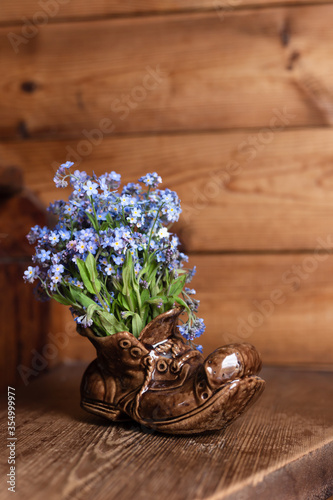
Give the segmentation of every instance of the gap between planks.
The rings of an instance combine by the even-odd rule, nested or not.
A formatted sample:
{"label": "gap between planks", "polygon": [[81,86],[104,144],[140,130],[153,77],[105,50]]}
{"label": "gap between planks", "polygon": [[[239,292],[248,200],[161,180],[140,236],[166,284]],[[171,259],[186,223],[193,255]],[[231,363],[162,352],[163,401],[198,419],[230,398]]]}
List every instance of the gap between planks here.
{"label": "gap between planks", "polygon": [[[80,22],[94,22],[102,20],[125,19],[129,19],[143,17],[166,17],[178,15],[190,15],[210,13],[214,12],[218,15],[219,11],[231,12],[235,12],[247,10],[265,10],[271,8],[286,8],[310,6],[318,6],[332,4],[333,0],[291,0],[287,1],[279,0],[276,1],[272,0],[264,2],[259,0],[259,2],[248,0],[244,0],[237,5],[229,5],[227,0],[215,1],[212,0],[208,6],[201,6],[185,8],[180,7],[167,9],[150,9],[138,11],[125,12],[113,12],[98,14],[93,13],[85,15],[66,15],[62,16],[48,17],[47,24],[82,23]],[[22,25],[24,18],[17,19],[13,18],[0,21],[0,28],[5,27],[17,27]],[[45,24],[37,20],[33,22],[37,26]],[[28,20],[32,20],[35,10],[32,14],[27,16]]]}

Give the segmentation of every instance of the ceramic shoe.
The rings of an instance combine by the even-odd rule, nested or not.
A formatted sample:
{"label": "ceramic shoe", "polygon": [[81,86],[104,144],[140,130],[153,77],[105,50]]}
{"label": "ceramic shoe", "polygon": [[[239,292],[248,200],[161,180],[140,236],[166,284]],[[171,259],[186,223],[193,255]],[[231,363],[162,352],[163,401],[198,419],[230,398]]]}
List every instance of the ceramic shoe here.
{"label": "ceramic shoe", "polygon": [[191,434],[223,429],[248,408],[263,391],[265,382],[257,376],[261,368],[260,355],[250,343],[232,344],[217,349],[205,359],[199,351],[189,346],[178,332],[177,323],[182,310],[178,308],[159,315],[143,329],[138,339],[128,332],[122,332],[106,337],[96,337],[89,328],[79,330],[80,334],[87,336],[96,348],[97,357],[88,367],[83,377],[81,388],[81,405],[85,410],[113,421],[120,421],[132,419],[144,426],[161,432],[175,434]]}

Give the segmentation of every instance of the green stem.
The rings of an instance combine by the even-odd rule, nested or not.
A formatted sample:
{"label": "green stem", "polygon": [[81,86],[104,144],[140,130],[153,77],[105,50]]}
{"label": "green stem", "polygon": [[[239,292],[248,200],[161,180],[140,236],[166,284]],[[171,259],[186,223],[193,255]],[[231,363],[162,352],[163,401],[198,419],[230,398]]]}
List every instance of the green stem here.
{"label": "green stem", "polygon": [[95,293],[101,304],[103,308],[106,312],[109,312],[109,310],[107,302],[105,300],[97,290],[95,286],[95,283],[92,281],[93,286]]}
{"label": "green stem", "polygon": [[96,230],[99,236],[99,226],[97,218],[97,216],[95,208],[93,201],[92,196],[87,197],[89,198],[93,211],[96,223]]}
{"label": "green stem", "polygon": [[95,259],[97,263],[97,261],[98,259],[101,254],[102,250],[102,248],[100,247],[97,253]]}
{"label": "green stem", "polygon": [[154,229],[159,216],[160,211],[161,211],[164,204],[163,202],[162,204],[159,208],[156,216],[153,223],[150,233],[147,249],[147,252],[149,252],[150,245]]}

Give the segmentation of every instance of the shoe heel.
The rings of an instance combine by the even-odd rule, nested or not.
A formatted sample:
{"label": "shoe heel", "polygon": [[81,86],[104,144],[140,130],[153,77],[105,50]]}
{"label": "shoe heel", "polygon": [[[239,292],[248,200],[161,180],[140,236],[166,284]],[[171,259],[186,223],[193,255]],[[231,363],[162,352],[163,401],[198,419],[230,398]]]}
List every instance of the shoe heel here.
{"label": "shoe heel", "polygon": [[107,403],[83,397],[80,404],[83,409],[91,413],[105,418],[112,421],[117,422],[126,421],[131,420],[126,414]]}

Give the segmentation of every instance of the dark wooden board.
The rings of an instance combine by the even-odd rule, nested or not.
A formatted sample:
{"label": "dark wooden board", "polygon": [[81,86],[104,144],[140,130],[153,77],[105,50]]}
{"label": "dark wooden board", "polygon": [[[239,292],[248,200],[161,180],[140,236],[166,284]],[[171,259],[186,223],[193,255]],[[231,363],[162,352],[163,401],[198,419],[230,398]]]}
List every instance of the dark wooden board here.
{"label": "dark wooden board", "polygon": [[[245,7],[262,6],[262,7],[275,5],[316,4],[316,0],[217,0],[165,0],[162,2],[158,0],[142,0],[139,2],[125,2],[121,0],[96,0],[92,2],[88,0],[45,0],[41,2],[40,0],[18,0],[14,2],[11,0],[2,0],[0,14],[0,22],[7,23],[24,23],[25,18],[36,22],[42,23],[46,13],[49,22],[53,22],[58,20],[71,19],[93,18],[117,15],[124,15],[151,14],[155,13],[166,14],[170,13],[212,10],[216,12],[222,21],[224,14]],[[321,0],[321,3],[332,3],[332,0]]]}
{"label": "dark wooden board", "polygon": [[[270,500],[273,492],[276,499],[326,499],[333,491],[332,471],[333,451],[333,374],[268,368],[262,373],[267,382],[266,391],[257,404],[226,430],[208,435],[188,437],[174,437],[151,433],[135,424],[108,425],[98,418],[85,413],[79,407],[79,383],[84,366],[71,364],[58,369],[17,393],[17,496],[22,500],[62,499],[131,500],[135,498],[139,500],[184,500],[191,499],[228,500],[251,499]],[[13,497],[3,486],[0,493],[1,500]],[[1,462],[1,475],[5,476],[8,467],[5,457]],[[5,409],[1,414],[2,433],[6,433]]]}
{"label": "dark wooden board", "polygon": [[23,272],[32,264],[31,257],[33,250],[27,240],[26,236],[32,226],[37,224],[44,226],[49,221],[43,206],[27,190],[10,197],[15,191],[19,190],[21,182],[21,176],[13,171],[0,178],[0,188],[4,187],[0,201],[0,313],[2,318],[0,340],[0,391],[4,391],[8,384],[21,382],[17,368],[21,365],[28,366],[34,357],[34,348],[41,353],[46,343],[46,336],[50,327],[49,316],[50,309],[48,303],[42,303],[36,300],[32,285],[26,284],[23,280]]}
{"label": "dark wooden board", "polygon": [[318,254],[318,260],[313,252],[308,254],[264,255],[196,255],[190,257],[190,264],[197,266],[197,273],[192,283],[197,292],[197,297],[200,301],[199,314],[206,320],[206,332],[199,340],[204,346],[207,353],[221,345],[233,342],[251,341],[259,350],[266,364],[299,365],[333,365],[333,338],[332,334],[333,314],[332,302],[333,294],[332,278],[333,274],[333,255]]}
{"label": "dark wooden board", "polygon": [[38,225],[43,226],[50,223],[50,219],[42,203],[29,191],[25,191],[15,196],[0,196],[0,259],[24,259],[28,260],[30,256],[34,253],[33,248],[29,243],[26,237],[32,226]]}
{"label": "dark wooden board", "polygon": [[[49,316],[50,308],[48,303],[42,303],[36,300],[32,287],[23,282],[23,273],[30,264],[28,260],[13,261],[0,259],[0,294],[1,298],[0,309],[1,317],[3,318],[0,335],[0,392],[3,393],[7,388],[7,384],[22,384],[31,367],[32,362],[36,363],[37,371],[34,372],[38,375],[40,367],[45,368],[54,362],[57,354],[54,347],[50,358],[44,359],[43,354],[50,352],[45,347],[50,326]],[[23,372],[23,379],[19,376]],[[37,356],[44,361],[38,360]]]}
{"label": "dark wooden board", "polygon": [[[316,126],[331,123],[332,96],[329,91],[333,83],[333,78],[328,62],[333,56],[333,33],[331,27],[333,5],[285,7],[227,12],[222,22],[216,12],[101,20],[43,25],[17,45],[12,36],[22,36],[20,26],[3,27],[0,31],[1,65],[6,68],[0,78],[0,137],[79,137],[82,131],[101,127],[114,133],[190,130],[216,130],[243,127],[267,127],[276,122],[276,113],[284,113],[286,123],[277,126]],[[304,89],[312,86],[315,91],[312,97]],[[158,68],[158,75],[154,78],[148,73]],[[105,127],[105,119],[112,121],[114,128],[109,124]]]}
{"label": "dark wooden board", "polygon": [[268,144],[258,144],[258,148],[244,151],[242,146],[254,133],[240,131],[220,133],[162,135],[139,137],[107,137],[98,145],[91,148],[91,154],[76,158],[69,153],[77,151],[83,136],[77,141],[54,140],[50,141],[0,142],[0,156],[9,164],[19,165],[24,172],[26,185],[46,204],[57,199],[67,197],[70,191],[55,188],[53,178],[58,165],[67,160],[75,161],[76,167],[98,175],[113,170],[121,173],[124,182],[135,181],[147,172],[157,171],[163,178],[163,186],[177,191],[182,202],[183,211],[177,228],[187,251],[191,252],[311,250],[316,247],[318,237],[325,237],[331,233],[333,216],[333,132],[329,129],[320,128],[307,130],[288,130],[276,132]]}

